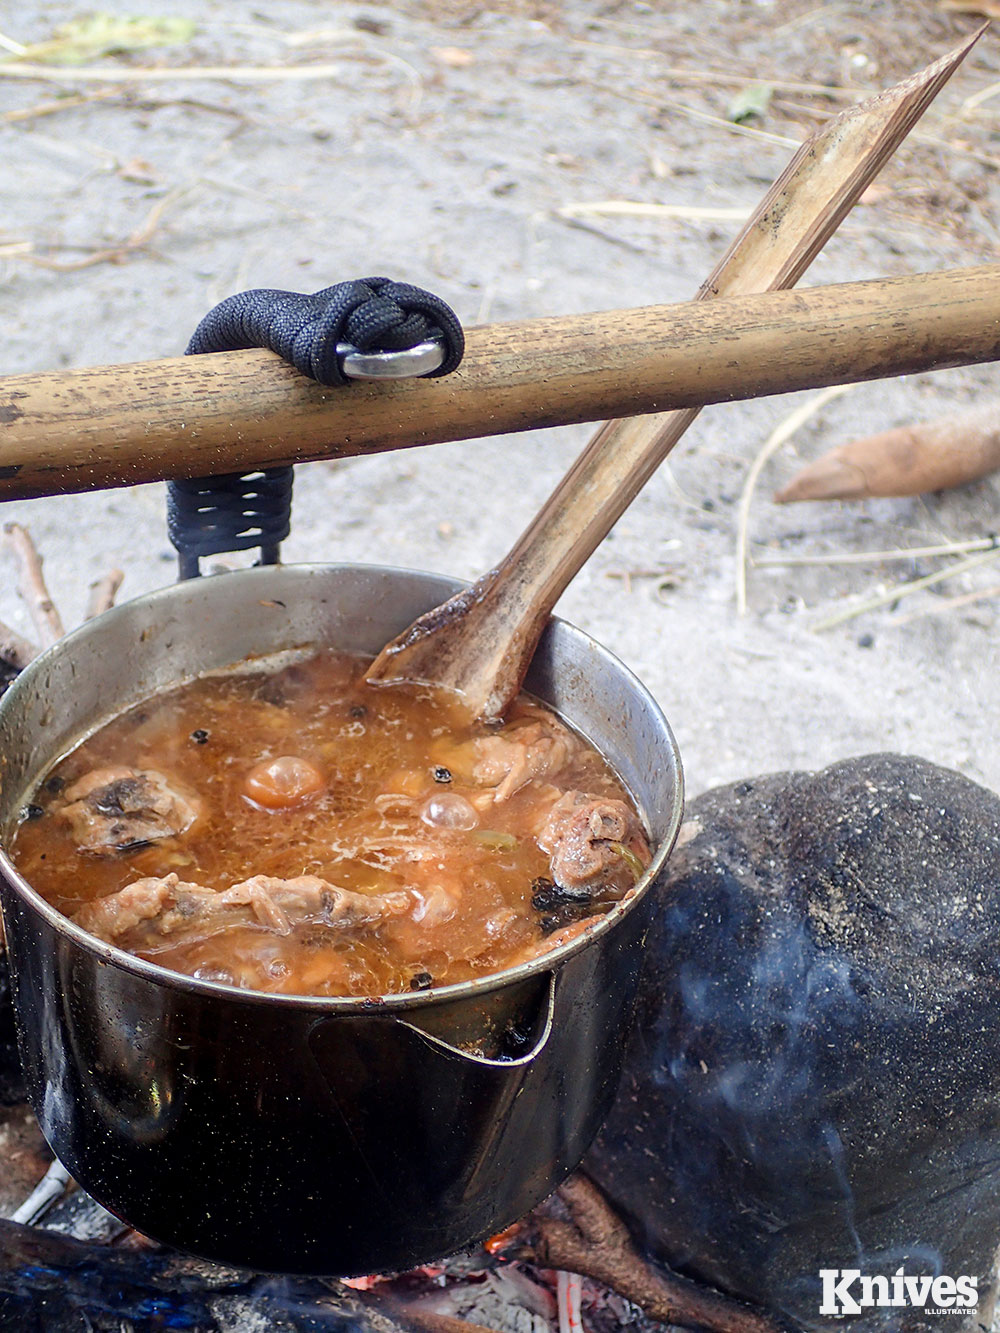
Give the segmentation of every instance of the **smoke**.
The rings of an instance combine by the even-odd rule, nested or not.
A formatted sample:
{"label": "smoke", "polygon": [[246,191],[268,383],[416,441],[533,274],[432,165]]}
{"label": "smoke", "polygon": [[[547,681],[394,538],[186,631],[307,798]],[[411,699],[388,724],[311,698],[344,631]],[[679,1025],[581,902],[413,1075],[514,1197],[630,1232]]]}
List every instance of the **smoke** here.
{"label": "smoke", "polygon": [[[700,798],[692,811],[702,830],[678,853],[657,899],[633,1040],[618,1101],[586,1166],[647,1248],[682,1271],[817,1329],[828,1324],[819,1314],[821,1269],[860,1269],[863,1274],[979,1275],[984,1289],[1000,1233],[1000,1082],[997,945],[1000,934],[1000,800],[955,774],[897,756],[875,756],[840,764],[820,775],[791,774],[740,784]],[[858,1318],[858,1328],[878,1327],[888,1315],[875,1309]],[[906,1328],[924,1328],[923,1313],[906,1310]]]}

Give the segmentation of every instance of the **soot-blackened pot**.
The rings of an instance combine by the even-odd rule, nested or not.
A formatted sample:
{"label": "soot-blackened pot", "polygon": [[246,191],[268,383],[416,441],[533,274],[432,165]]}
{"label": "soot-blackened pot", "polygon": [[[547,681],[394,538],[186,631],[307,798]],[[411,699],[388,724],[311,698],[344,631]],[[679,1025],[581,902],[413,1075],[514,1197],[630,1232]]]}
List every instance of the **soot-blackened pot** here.
{"label": "soot-blackened pot", "polygon": [[[395,1270],[433,1259],[503,1227],[531,1208],[575,1168],[608,1111],[618,1081],[649,915],[649,887],[660,873],[678,830],[682,778],[674,739],[655,702],[622,665],[580,631],[553,621],[542,640],[526,686],[580,729],[612,762],[643,810],[657,852],[638,888],[582,937],[530,963],[465,984],[372,1000],[264,995],[178,975],[90,937],[46,904],[0,854],[0,898],[10,957],[19,1041],[31,1097],[47,1140],[81,1186],[141,1233],[214,1260],[276,1271],[348,1275]],[[369,654],[456,589],[453,580],[405,571],[347,566],[256,569],[190,581],[121,606],[62,640],[27,669],[0,703],[0,830],[10,830],[37,776],[83,734],[157,690],[248,658],[316,643]],[[512,1023],[527,1037],[514,1059],[503,1043]]]}

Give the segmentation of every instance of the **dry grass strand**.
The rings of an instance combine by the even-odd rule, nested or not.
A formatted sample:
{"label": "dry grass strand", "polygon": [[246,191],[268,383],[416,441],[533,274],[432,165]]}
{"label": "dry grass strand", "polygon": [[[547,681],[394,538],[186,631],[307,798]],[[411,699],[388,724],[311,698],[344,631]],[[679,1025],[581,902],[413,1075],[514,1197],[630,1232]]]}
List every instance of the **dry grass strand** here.
{"label": "dry grass strand", "polygon": [[843,624],[869,611],[888,605],[956,575],[962,574],[1000,557],[1000,546],[984,553],[957,562],[922,578],[895,585],[889,589],[869,597],[860,603],[819,620],[811,627],[813,632],[819,633]]}
{"label": "dry grass strand", "polygon": [[817,393],[783,419],[767,439],[748,470],[741,493],[737,514],[736,559],[736,595],[738,614],[744,616],[747,610],[748,535],[750,509],[758,480],[767,462],[811,417],[828,403],[857,386],[848,384],[831,386]]}

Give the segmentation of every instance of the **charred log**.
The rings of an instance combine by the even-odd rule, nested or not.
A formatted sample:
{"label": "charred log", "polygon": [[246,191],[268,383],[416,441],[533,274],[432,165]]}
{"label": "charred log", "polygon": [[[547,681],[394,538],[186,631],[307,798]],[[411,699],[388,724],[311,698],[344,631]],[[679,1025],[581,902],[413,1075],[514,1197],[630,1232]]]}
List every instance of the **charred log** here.
{"label": "charred log", "polygon": [[596,1188],[581,1172],[564,1183],[557,1194],[569,1214],[566,1220],[545,1207],[533,1213],[513,1243],[512,1254],[531,1263],[569,1271],[594,1278],[630,1300],[660,1324],[716,1333],[784,1333],[785,1326],[766,1313],[723,1295],[705,1285],[662,1270],[644,1260],[635,1248],[627,1229]]}
{"label": "charred log", "polygon": [[251,1325],[259,1333],[415,1333],[418,1326],[403,1315],[393,1316],[370,1308],[364,1298],[322,1279],[279,1278],[207,1265],[166,1250],[135,1251],[88,1244],[48,1231],[0,1221],[0,1327],[24,1333],[78,1333],[82,1329],[117,1333],[121,1329],[187,1328],[202,1333],[244,1333]]}

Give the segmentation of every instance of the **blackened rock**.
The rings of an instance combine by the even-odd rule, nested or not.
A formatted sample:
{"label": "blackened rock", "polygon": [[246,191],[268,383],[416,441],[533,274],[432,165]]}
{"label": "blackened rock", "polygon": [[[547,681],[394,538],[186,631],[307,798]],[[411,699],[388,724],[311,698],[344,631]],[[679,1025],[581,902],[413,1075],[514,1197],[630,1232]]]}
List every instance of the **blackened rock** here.
{"label": "blackened rock", "polygon": [[[691,804],[665,883],[660,887],[624,1078],[610,1118],[585,1164],[648,1251],[684,1272],[811,1328],[842,1326],[844,1321],[821,1316],[820,1270],[860,1269],[864,1274],[971,1275],[979,1279],[979,1319],[985,1319],[1000,1228],[1000,798],[971,781],[919,759],[888,754],[843,761],[817,774],[791,773],[755,779],[708,792]],[[972,1327],[977,1314],[950,1318],[905,1306],[852,1312],[851,1329]]]}
{"label": "blackened rock", "polygon": [[417,1333],[406,1316],[394,1317],[370,1308],[365,1299],[320,1279],[274,1277],[215,1267],[162,1248],[144,1253],[83,1243],[46,1230],[0,1221],[0,1328],[21,1333],[118,1333],[124,1328],[139,1330],[186,1330],[193,1333],[305,1333]]}

